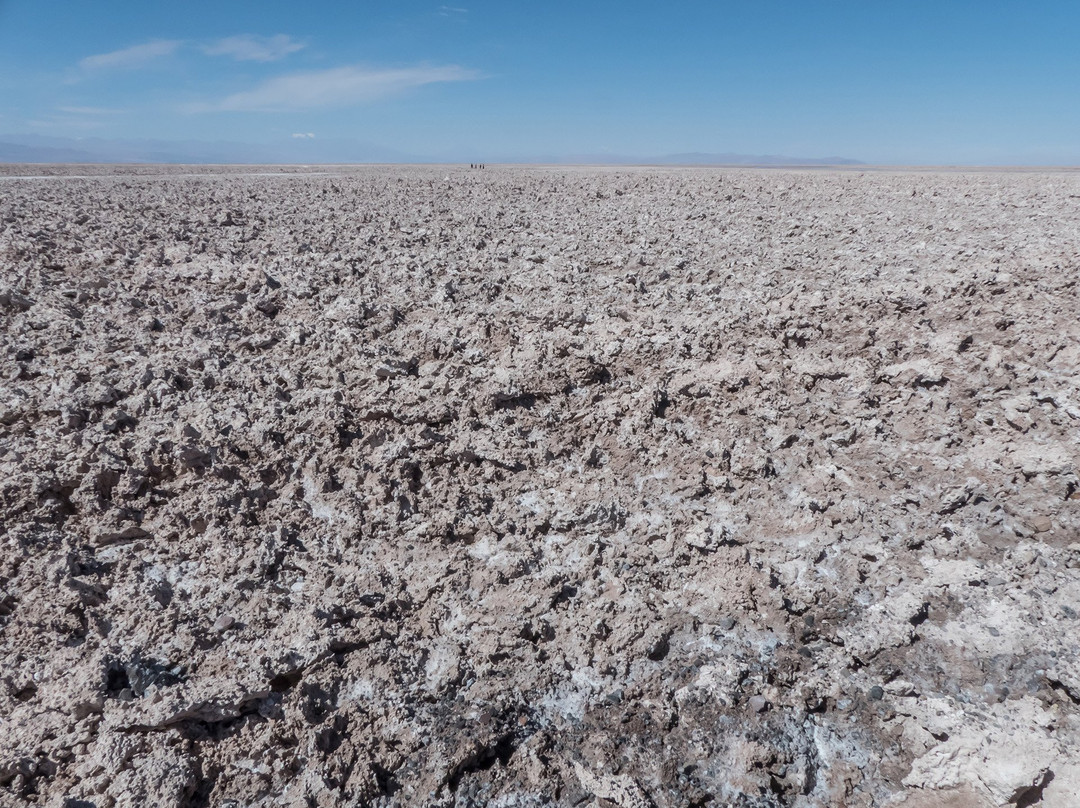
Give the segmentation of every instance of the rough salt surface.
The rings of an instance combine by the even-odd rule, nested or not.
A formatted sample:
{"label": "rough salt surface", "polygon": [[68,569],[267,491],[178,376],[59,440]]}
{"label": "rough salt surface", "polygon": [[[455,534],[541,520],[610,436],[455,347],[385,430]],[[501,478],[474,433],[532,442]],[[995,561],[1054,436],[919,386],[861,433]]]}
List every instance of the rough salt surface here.
{"label": "rough salt surface", "polygon": [[1080,478],[1079,178],[1076,174],[393,168],[241,171],[83,168],[0,182],[0,656],[0,805],[273,805],[968,806],[1080,805]]}

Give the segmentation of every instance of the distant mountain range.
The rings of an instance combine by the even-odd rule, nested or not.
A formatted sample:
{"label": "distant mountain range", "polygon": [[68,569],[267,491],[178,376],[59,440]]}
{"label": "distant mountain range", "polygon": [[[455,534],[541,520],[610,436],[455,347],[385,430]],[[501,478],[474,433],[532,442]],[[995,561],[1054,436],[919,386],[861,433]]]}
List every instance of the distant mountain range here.
{"label": "distant mountain range", "polygon": [[771,155],[749,155],[730,153],[713,154],[709,153],[692,152],[669,155],[659,158],[655,162],[662,164],[701,165],[803,166],[842,165],[863,165],[862,161],[844,157],[834,156],[819,158],[794,157]]}
{"label": "distant mountain range", "polygon": [[807,158],[782,156],[692,152],[657,156],[632,156],[607,154],[549,155],[495,160],[489,156],[464,154],[435,157],[407,153],[352,139],[295,138],[272,144],[248,144],[224,141],[64,138],[39,135],[0,135],[0,163],[153,163],[176,164],[302,164],[393,163],[504,162],[554,164],[796,166],[861,165],[859,161],[842,157]]}
{"label": "distant mountain range", "polygon": [[784,166],[788,167],[811,166],[865,165],[860,161],[843,157],[810,158],[773,155],[752,155],[736,153],[716,153],[691,152],[656,156],[632,156],[611,154],[557,155],[532,156],[528,159],[503,161],[537,164],[588,165],[678,165],[695,166],[706,165],[729,166]]}

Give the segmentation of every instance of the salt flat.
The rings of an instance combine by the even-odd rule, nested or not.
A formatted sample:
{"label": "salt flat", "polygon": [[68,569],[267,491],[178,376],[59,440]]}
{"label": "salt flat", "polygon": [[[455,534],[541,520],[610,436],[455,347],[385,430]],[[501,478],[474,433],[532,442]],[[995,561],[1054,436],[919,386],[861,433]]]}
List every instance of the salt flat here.
{"label": "salt flat", "polygon": [[297,168],[88,167],[62,170],[8,166],[0,190],[0,542],[0,805],[395,805],[1072,806],[1080,802],[1080,375],[1080,176],[1072,172],[387,167]]}

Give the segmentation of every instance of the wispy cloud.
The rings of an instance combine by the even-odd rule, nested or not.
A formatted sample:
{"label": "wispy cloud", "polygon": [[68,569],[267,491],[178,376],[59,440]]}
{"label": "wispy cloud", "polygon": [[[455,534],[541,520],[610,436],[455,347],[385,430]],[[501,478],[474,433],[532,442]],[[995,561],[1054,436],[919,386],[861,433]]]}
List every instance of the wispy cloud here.
{"label": "wispy cloud", "polygon": [[26,125],[32,129],[52,133],[64,131],[97,131],[106,127],[106,122],[99,117],[81,115],[62,114],[58,115],[48,115],[25,121]]}
{"label": "wispy cloud", "polygon": [[294,133],[290,136],[295,139],[314,139],[316,134],[309,132],[305,133]]}
{"label": "wispy cloud", "polygon": [[110,108],[83,106],[60,106],[55,109],[61,112],[78,115],[87,115],[91,116],[119,114],[122,110]]}
{"label": "wispy cloud", "polygon": [[423,66],[394,69],[375,69],[356,66],[349,66],[320,71],[297,73],[273,78],[250,90],[233,94],[212,105],[200,107],[200,111],[280,111],[349,106],[371,102],[427,84],[464,81],[480,78],[479,72],[454,65],[442,66]]}
{"label": "wispy cloud", "polygon": [[238,61],[253,61],[266,62],[275,61],[304,48],[306,44],[283,34],[267,37],[247,34],[223,38],[203,47],[203,51],[209,55],[229,56]]}
{"label": "wispy cloud", "polygon": [[182,43],[178,40],[155,40],[111,52],[89,56],[79,61],[79,66],[85,70],[116,69],[129,69],[141,67],[156,59],[173,54]]}
{"label": "wispy cloud", "polygon": [[468,13],[468,9],[460,7],[441,5],[438,10],[438,13],[442,16],[462,15]]}

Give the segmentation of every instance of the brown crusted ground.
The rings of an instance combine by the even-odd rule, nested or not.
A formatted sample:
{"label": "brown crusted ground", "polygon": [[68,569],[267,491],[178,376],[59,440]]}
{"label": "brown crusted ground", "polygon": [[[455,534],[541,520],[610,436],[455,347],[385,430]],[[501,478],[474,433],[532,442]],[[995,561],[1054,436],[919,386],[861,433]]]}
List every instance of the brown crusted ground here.
{"label": "brown crusted ground", "polygon": [[325,173],[179,170],[0,182],[0,543],[0,803],[58,806],[602,805],[607,806],[1069,806],[1080,804],[1080,581],[1080,378],[1080,177],[1066,174],[930,174],[743,171],[370,168]]}

